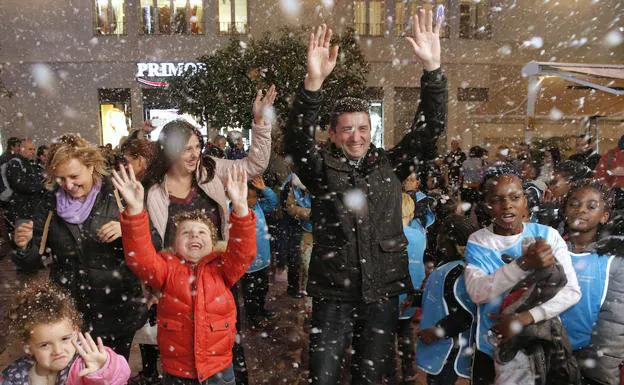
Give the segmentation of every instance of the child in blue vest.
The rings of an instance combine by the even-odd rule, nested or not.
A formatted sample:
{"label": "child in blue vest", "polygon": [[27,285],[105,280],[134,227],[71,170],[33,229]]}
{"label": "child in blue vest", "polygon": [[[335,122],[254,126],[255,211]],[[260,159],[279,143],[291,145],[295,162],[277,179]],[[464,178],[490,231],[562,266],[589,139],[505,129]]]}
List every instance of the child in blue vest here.
{"label": "child in blue vest", "polygon": [[[578,304],[561,314],[561,319],[568,332],[573,349],[577,351],[580,361],[582,373],[588,383],[616,384],[621,380],[618,367],[624,359],[624,305],[621,300],[622,290],[624,286],[624,253],[612,252],[613,248],[605,250],[595,243],[600,239],[601,228],[609,221],[614,202],[614,192],[600,182],[586,179],[574,183],[571,187],[564,205],[565,209],[565,220],[568,237],[568,244],[573,264],[577,274],[581,290],[581,299]],[[618,241],[624,243],[624,238]]]}
{"label": "child in blue vest", "polygon": [[437,259],[437,267],[428,277],[422,299],[422,316],[416,352],[416,360],[418,367],[427,373],[427,385],[454,384],[458,376],[469,378],[472,357],[474,337],[473,318],[476,314],[476,306],[470,300],[465,288],[463,277],[464,263],[463,254],[469,235],[478,230],[478,226],[467,217],[459,215],[451,215],[442,220],[439,227],[440,231],[438,236],[436,253]]}
{"label": "child in blue vest", "polygon": [[[402,193],[402,215],[404,234],[408,241],[407,251],[409,264],[409,269],[412,285],[416,289],[420,288],[425,277],[425,270],[423,262],[424,251],[426,246],[426,240],[425,231],[418,220],[415,224],[410,224],[413,218],[415,205],[413,199],[406,193]],[[412,340],[413,333],[412,326],[412,318],[414,317],[416,308],[414,303],[409,299],[407,294],[402,294],[398,297],[401,304],[397,333],[398,346],[401,359],[401,369],[403,382],[411,381],[415,379],[416,372],[414,366],[414,346]],[[397,373],[391,373],[389,377],[393,377]],[[390,369],[394,371],[395,365]]]}
{"label": "child in blue vest", "polygon": [[[534,365],[531,356],[519,351],[507,363],[493,362],[496,348],[493,343],[504,343],[522,331],[524,327],[554,318],[577,302],[580,297],[580,289],[566,244],[557,231],[550,227],[533,223],[523,223],[527,215],[527,202],[520,179],[513,167],[502,165],[487,170],[481,189],[484,197],[485,209],[491,219],[491,225],[472,234],[469,239],[465,254],[467,265],[464,272],[466,287],[472,301],[478,305],[476,340],[476,349],[472,373],[473,384],[535,384]],[[551,267],[556,263],[561,265],[567,282],[552,298],[523,312],[499,316],[502,299],[517,285],[534,271]]]}
{"label": "child in blue vest", "polygon": [[243,288],[245,301],[244,306],[247,317],[254,326],[258,326],[265,320],[275,318],[276,314],[270,311],[265,308],[265,301],[269,286],[268,274],[271,254],[270,249],[270,237],[268,231],[268,227],[265,218],[265,214],[271,213],[276,207],[278,202],[278,198],[271,188],[267,187],[263,181],[262,176],[258,176],[248,183],[248,195],[247,200],[249,208],[254,211],[256,218],[257,252],[257,256],[248,270],[241,280]]}

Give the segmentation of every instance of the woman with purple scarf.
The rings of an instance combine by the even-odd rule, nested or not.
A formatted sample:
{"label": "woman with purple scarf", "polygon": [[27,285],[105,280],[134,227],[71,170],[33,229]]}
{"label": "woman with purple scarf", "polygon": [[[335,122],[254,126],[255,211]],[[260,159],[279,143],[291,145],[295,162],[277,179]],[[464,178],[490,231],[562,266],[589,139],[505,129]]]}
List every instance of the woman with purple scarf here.
{"label": "woman with purple scarf", "polygon": [[[42,258],[45,253],[52,256],[50,280],[69,289],[76,302],[78,309],[84,316],[84,329],[103,338],[105,344],[128,359],[134,333],[145,324],[147,313],[139,280],[130,271],[125,264],[119,219],[121,202],[116,194],[112,184],[107,178],[106,161],[98,149],[80,137],[72,135],[63,135],[50,147],[48,161],[46,165],[46,187],[53,191],[36,209],[32,220],[22,224],[15,230],[14,239],[16,250],[12,258],[19,268],[31,270],[43,267]],[[155,234],[155,245],[160,245],[160,238]]]}

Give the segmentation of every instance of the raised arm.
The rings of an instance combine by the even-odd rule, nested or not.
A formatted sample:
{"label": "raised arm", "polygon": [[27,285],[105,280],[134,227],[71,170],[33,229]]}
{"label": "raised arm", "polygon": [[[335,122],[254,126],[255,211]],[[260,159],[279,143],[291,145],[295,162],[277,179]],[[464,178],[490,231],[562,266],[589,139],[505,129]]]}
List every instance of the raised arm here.
{"label": "raised arm", "polygon": [[127,173],[125,167],[121,167],[118,174],[114,169],[112,179],[113,183],[126,202],[126,209],[121,215],[121,221],[122,239],[125,258],[128,266],[140,280],[156,290],[161,290],[165,284],[167,272],[167,263],[157,252],[152,242],[152,234],[150,227],[148,214],[144,209],[144,190],[142,185],[136,178],[131,164]]}
{"label": "raised arm", "polygon": [[330,46],[332,31],[325,24],[317,28],[316,33],[310,33],[307,50],[307,73],[302,87],[296,97],[289,114],[285,130],[285,152],[292,157],[296,172],[308,188],[313,189],[319,184],[318,178],[322,171],[322,163],[315,140],[315,131],[318,124],[318,114],[322,99],[321,90],[323,83],[335,68],[339,46]]}
{"label": "raised arm", "polygon": [[251,145],[248,152],[248,156],[242,159],[232,160],[213,158],[215,162],[215,175],[220,178],[223,184],[227,183],[228,171],[233,165],[242,166],[250,177],[254,177],[263,174],[268,165],[271,154],[271,123],[268,118],[268,111],[272,106],[277,95],[275,86],[273,84],[264,96],[261,90],[258,90],[254,101],[252,110],[254,117],[252,124],[251,137]]}
{"label": "raised arm", "polygon": [[420,10],[418,15],[412,16],[412,36],[406,37],[413,49],[417,60],[424,67],[424,73],[421,78],[421,100],[411,127],[401,141],[392,149],[388,153],[389,158],[400,180],[404,179],[414,170],[414,160],[425,161],[435,158],[437,138],[441,135],[444,130],[447,112],[448,92],[446,79],[441,69],[441,55],[439,31],[444,22],[443,17],[438,20],[434,29],[432,12]]}

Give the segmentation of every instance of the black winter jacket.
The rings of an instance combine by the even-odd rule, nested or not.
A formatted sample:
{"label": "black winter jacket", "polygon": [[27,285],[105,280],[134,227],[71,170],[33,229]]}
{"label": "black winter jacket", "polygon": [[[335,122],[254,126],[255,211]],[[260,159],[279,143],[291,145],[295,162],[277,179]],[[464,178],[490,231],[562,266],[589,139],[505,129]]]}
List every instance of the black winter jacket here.
{"label": "black winter jacket", "polygon": [[314,227],[314,244],[310,263],[307,293],[317,298],[371,302],[382,300],[412,290],[406,250],[407,241],[403,233],[401,209],[401,183],[419,164],[435,157],[437,139],[444,129],[448,95],[445,77],[440,69],[423,75],[421,81],[421,102],[411,128],[398,145],[389,151],[372,146],[357,166],[351,165],[341,151],[332,145],[322,148],[316,145],[314,138],[322,96],[320,92],[312,92],[301,89],[290,112],[285,133],[286,153],[292,157],[297,175],[313,195],[311,217]]}
{"label": "black winter jacket", "polygon": [[[36,269],[42,267],[42,256],[38,254],[45,221],[50,210],[54,213],[50,225],[46,246],[52,256],[50,280],[68,289],[76,301],[78,309],[83,315],[86,329],[92,328],[97,335],[111,334],[120,335],[133,332],[145,324],[147,317],[147,311],[139,279],[126,266],[121,237],[111,243],[102,243],[97,236],[98,231],[105,223],[121,220],[112,182],[105,180],[87,220],[81,226],[68,223],[56,215],[56,200],[53,192],[38,206],[33,217],[34,229],[33,239],[24,251],[15,251],[13,258],[14,262],[23,269]],[[153,230],[152,237],[155,247],[159,247],[161,243],[158,234]]]}
{"label": "black winter jacket", "polygon": [[43,185],[44,179],[43,170],[36,162],[19,155],[17,155],[8,162],[6,170],[7,180],[13,192],[6,207],[5,213],[8,219],[12,224],[17,219],[31,219],[35,209],[45,196],[45,191]]}

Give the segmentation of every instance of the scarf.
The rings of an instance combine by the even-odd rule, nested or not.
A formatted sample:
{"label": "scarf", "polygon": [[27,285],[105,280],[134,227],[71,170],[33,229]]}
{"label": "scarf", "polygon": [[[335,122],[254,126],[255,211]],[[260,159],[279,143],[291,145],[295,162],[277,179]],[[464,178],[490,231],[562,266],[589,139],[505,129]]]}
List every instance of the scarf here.
{"label": "scarf", "polygon": [[94,205],[97,195],[101,189],[102,183],[100,182],[94,184],[91,190],[84,201],[72,198],[64,189],[60,188],[55,192],[57,207],[56,209],[57,213],[62,219],[71,224],[75,224],[79,225],[84,223],[88,217]]}

